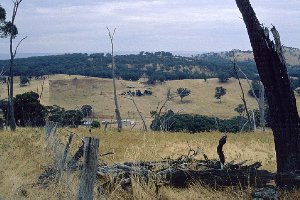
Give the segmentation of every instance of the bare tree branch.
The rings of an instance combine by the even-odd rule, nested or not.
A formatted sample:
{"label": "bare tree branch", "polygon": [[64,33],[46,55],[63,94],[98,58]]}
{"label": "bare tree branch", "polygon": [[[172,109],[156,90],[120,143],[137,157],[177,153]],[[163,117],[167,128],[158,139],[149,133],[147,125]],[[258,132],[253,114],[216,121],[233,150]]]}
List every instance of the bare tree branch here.
{"label": "bare tree branch", "polygon": [[22,42],[24,40],[29,36],[25,36],[27,37],[22,38],[19,42],[15,49],[14,54],[13,52],[13,57],[15,57],[19,46]]}

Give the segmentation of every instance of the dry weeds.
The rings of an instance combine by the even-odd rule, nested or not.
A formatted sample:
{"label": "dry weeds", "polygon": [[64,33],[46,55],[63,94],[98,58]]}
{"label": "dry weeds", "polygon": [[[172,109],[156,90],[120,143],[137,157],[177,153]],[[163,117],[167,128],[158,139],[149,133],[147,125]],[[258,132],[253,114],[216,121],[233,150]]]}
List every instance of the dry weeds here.
{"label": "dry weeds", "polygon": [[[15,133],[0,131],[0,199],[75,199],[77,194],[78,178],[78,173],[69,174],[65,174],[59,184],[52,183],[46,188],[36,185],[38,177],[53,161],[49,152],[45,152],[45,145],[43,131],[42,129],[27,128],[19,128]],[[183,133],[155,133],[131,132],[127,131],[120,134],[113,130],[104,133],[102,129],[92,129],[92,136],[100,137],[100,154],[110,152],[114,152],[114,154],[103,157],[103,161],[110,164],[119,162],[130,161],[153,160],[160,160],[169,156],[175,158],[183,154],[187,154],[188,150],[187,140],[192,148],[201,147],[206,155],[210,158],[217,158],[216,151],[216,146],[222,134],[217,132],[193,134]],[[251,163],[257,161],[261,161],[264,169],[275,171],[276,167],[273,138],[270,132],[262,133],[235,134],[229,134],[227,142],[224,149],[227,161],[235,160],[238,161],[247,160]],[[159,199],[248,199],[252,189],[242,190],[234,188],[228,188],[221,191],[199,185],[192,185],[187,189],[177,189],[164,187],[159,190]],[[157,199],[154,186],[135,180],[133,186],[133,190],[132,194],[124,193],[119,187],[115,187],[110,193],[109,199]],[[90,134],[86,128],[72,129],[77,134],[71,146],[71,154],[75,152],[81,143],[80,137],[86,136]],[[59,129],[58,134],[61,141],[65,143],[69,132],[65,129]],[[283,194],[284,199],[294,199],[299,198],[299,191]],[[98,198],[97,193],[95,188],[95,197]]]}

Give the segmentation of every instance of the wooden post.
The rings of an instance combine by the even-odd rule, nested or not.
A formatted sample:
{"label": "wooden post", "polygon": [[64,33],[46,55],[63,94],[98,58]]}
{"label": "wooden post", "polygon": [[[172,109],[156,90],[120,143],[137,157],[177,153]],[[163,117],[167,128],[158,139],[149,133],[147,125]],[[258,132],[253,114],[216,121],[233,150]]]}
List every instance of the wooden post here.
{"label": "wooden post", "polygon": [[217,147],[217,151],[221,165],[221,169],[225,168],[224,167],[225,160],[225,156],[223,150],[223,145],[226,143],[227,135],[223,136],[219,141],[219,145]]}
{"label": "wooden post", "polygon": [[96,178],[97,168],[97,162],[99,143],[99,139],[90,137],[85,137],[84,140],[84,163],[83,168],[81,172],[81,175],[79,189],[77,199],[80,200],[92,200],[93,198],[93,194],[94,182]]}
{"label": "wooden post", "polygon": [[69,169],[73,169],[77,167],[77,163],[79,159],[83,156],[84,150],[84,143],[83,145],[79,147],[79,148],[75,154],[69,162],[68,161],[67,168]]}
{"label": "wooden post", "polygon": [[45,124],[44,131],[47,139],[48,137],[49,139],[50,134],[52,130],[55,126],[55,123],[51,121],[46,121],[46,126]]}
{"label": "wooden post", "polygon": [[65,168],[65,165],[67,156],[70,146],[71,143],[74,135],[72,132],[69,137],[66,145],[64,149],[64,153],[62,158],[59,163],[58,170],[58,174],[56,178],[57,183],[60,179],[62,174],[62,172]]}

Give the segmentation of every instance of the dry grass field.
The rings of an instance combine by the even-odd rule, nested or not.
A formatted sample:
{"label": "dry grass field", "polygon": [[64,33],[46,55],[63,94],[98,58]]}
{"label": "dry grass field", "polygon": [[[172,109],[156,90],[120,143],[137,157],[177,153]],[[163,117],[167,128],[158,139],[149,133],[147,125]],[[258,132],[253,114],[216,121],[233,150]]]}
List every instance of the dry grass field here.
{"label": "dry grass field", "polygon": [[[46,146],[43,129],[23,128],[19,128],[15,133],[0,131],[0,199],[75,199],[77,194],[79,173],[74,173],[66,176],[57,184],[53,182],[47,187],[43,187],[36,185],[39,175],[49,166],[53,163],[48,151],[44,150]],[[133,132],[126,131],[121,134],[113,131],[104,133],[102,129],[93,129],[92,136],[100,138],[100,153],[114,152],[114,154],[102,158],[99,161],[110,164],[127,161],[160,160],[167,157],[176,158],[181,155],[186,155],[188,152],[187,140],[192,148],[201,147],[204,153],[210,158],[217,158],[216,147],[218,141],[222,134],[217,132],[196,134],[180,133],[175,133]],[[248,164],[257,161],[262,161],[262,168],[274,172],[276,167],[273,138],[270,132],[263,133],[257,132],[256,133],[240,134],[229,134],[227,142],[224,149],[227,161],[235,160],[238,161],[248,160]],[[248,187],[245,191],[238,188],[229,188],[222,190],[217,190],[198,185],[192,185],[186,189],[177,189],[165,187],[161,188],[159,195],[161,199],[249,199],[252,188]],[[158,199],[151,184],[147,184],[136,181],[133,187],[133,196],[128,196],[128,194],[117,189],[112,191],[108,199]],[[297,190],[292,192],[282,194],[282,199],[300,199],[300,194]],[[68,130],[59,128],[58,132],[61,142],[65,143],[67,140]],[[81,143],[81,140],[76,136],[71,146],[71,152],[73,155]],[[72,129],[79,136],[86,136],[90,134],[86,128]],[[95,198],[98,194],[95,190]]]}
{"label": "dry grass field", "polygon": [[[168,87],[174,94],[179,87],[185,87],[191,90],[191,94],[183,99],[183,103],[178,96],[167,103],[166,107],[180,113],[186,113],[199,114],[224,118],[229,118],[237,115],[234,109],[237,105],[242,103],[240,96],[241,94],[237,80],[231,79],[226,83],[219,83],[217,79],[208,79],[206,83],[204,80],[174,80],[152,86],[145,85],[140,82],[136,82],[117,80],[117,94],[130,90],[134,91],[138,89],[142,90],[149,89],[154,92],[152,96],[135,97],[136,103],[146,120],[148,127],[152,120],[149,111],[156,110],[158,103],[165,100]],[[41,100],[41,103],[45,105],[58,105],[67,109],[79,109],[82,105],[87,104],[92,105],[93,109],[97,116],[109,116],[113,117],[114,113],[114,109],[112,83],[111,79],[96,78],[73,75],[51,75],[45,81],[44,88]],[[139,123],[141,123],[136,110],[132,102],[123,96],[119,95],[120,109],[122,118],[134,119]],[[42,80],[32,80],[29,86],[20,87],[18,77],[16,77],[15,86],[15,94],[18,94],[30,91],[37,91],[41,92],[42,84]],[[222,104],[214,98],[214,94],[216,86],[222,86],[227,89],[227,94],[222,99]],[[246,100],[250,109],[257,108],[257,102],[246,93]],[[0,85],[0,98],[7,98],[6,84]],[[249,86],[245,80],[242,80],[242,84],[246,92],[249,90]],[[300,98],[296,94],[298,108],[300,108]]]}
{"label": "dry grass field", "polygon": [[[228,83],[219,83],[217,79],[208,79],[206,83],[204,80],[180,80],[168,81],[162,84],[158,84],[154,86],[145,85],[140,82],[123,81],[121,80],[117,81],[117,94],[130,90],[134,91],[138,89],[144,90],[149,89],[154,92],[152,96],[134,97],[137,105],[147,120],[148,126],[151,121],[150,110],[156,110],[158,103],[166,99],[166,94],[169,87],[174,94],[179,87],[185,87],[191,90],[191,95],[183,99],[183,103],[178,96],[167,103],[167,108],[180,113],[187,113],[200,114],[225,118],[229,118],[238,114],[233,109],[242,102],[240,98],[240,91],[238,83],[235,79],[231,79]],[[92,105],[96,114],[114,116],[114,109],[112,85],[112,81],[109,79],[87,77],[71,75],[52,75],[45,80],[44,89],[41,100],[41,103],[45,105],[58,105],[68,109],[77,109],[86,104]],[[120,107],[122,118],[133,118],[138,120],[138,114],[132,102],[119,94]],[[20,87],[16,76],[15,87],[15,94],[23,93],[28,91],[41,92],[42,80],[32,80],[29,86]],[[227,89],[227,94],[222,99],[222,103],[213,98],[216,86],[222,86]],[[0,98],[7,98],[6,85],[0,85]],[[247,95],[247,100],[250,108],[253,109],[257,107],[255,100]],[[242,81],[245,91],[249,90],[248,82]]]}

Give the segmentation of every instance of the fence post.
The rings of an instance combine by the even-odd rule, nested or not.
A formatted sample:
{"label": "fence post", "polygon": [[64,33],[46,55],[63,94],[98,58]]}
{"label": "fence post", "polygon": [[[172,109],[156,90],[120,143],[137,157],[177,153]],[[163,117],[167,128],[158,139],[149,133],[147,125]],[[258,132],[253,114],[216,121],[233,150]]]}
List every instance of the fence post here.
{"label": "fence post", "polygon": [[67,143],[64,149],[64,152],[62,158],[58,164],[59,164],[58,167],[58,174],[56,178],[57,178],[56,181],[58,182],[61,178],[62,172],[65,168],[65,166],[67,155],[70,147],[71,141],[72,143],[73,135],[75,134],[71,133],[69,136]]}
{"label": "fence post", "polygon": [[97,168],[97,162],[99,143],[99,138],[85,137],[84,140],[84,161],[83,168],[81,172],[81,174],[79,188],[77,199],[80,200],[92,200],[93,198],[93,193],[94,183],[96,178]]}

